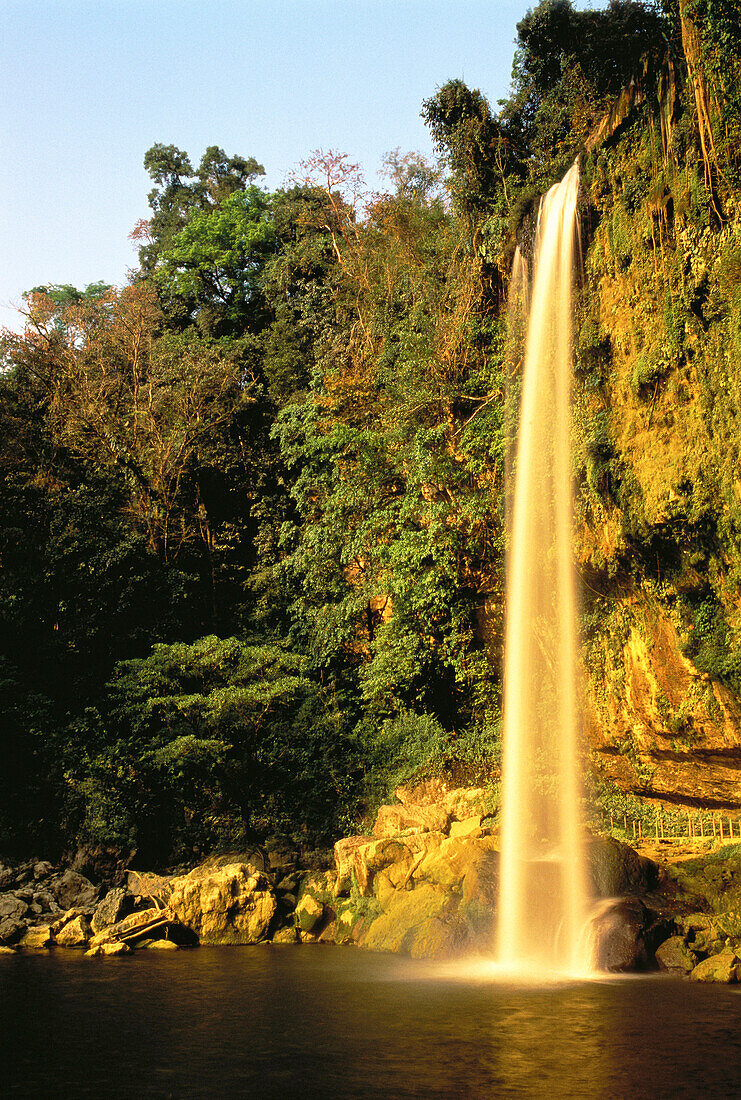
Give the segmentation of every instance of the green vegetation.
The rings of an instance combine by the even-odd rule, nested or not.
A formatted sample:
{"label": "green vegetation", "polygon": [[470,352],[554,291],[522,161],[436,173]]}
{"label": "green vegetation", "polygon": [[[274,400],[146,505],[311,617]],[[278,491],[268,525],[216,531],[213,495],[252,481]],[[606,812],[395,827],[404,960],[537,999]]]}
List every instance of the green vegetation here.
{"label": "green vegetation", "polygon": [[[685,659],[733,694],[741,692],[741,375],[741,286],[739,46],[736,16],[727,0],[669,0],[663,5],[614,0],[605,11],[576,12],[568,0],[543,0],[519,24],[511,96],[496,113],[480,92],[450,80],[422,105],[441,160],[433,167],[414,154],[388,156],[386,193],[369,196],[347,155],[313,153],[284,190],[264,191],[259,163],[209,147],[196,170],[182,150],[158,143],[146,153],[152,218],[136,227],[140,265],[128,287],[37,287],[27,295],[27,331],[3,336],[0,381],[0,855],[104,845],[157,864],[286,832],[310,846],[353,830],[397,784],[433,774],[495,786],[498,778],[504,545],[504,477],[511,431],[506,395],[515,358],[506,338],[506,282],[517,237],[527,255],[538,196],[582,153],[584,265],[576,323],[575,440],[579,559],[587,582],[586,651],[591,700],[606,730],[627,700],[624,648],[652,635],[646,605],[671,624]],[[718,721],[716,696],[700,689],[681,700],[657,691],[651,719],[678,747],[692,745],[700,721]],[[642,791],[654,774],[642,746],[628,736],[617,751]]]}

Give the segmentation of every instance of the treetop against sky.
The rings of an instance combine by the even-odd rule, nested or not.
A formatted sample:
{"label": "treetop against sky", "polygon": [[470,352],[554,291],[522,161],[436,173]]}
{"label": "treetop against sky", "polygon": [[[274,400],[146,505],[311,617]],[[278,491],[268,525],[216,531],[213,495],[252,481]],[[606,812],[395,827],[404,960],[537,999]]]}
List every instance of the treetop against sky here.
{"label": "treetop against sky", "polygon": [[508,91],[517,22],[533,4],[521,0],[208,0],[5,0],[0,65],[4,107],[1,125],[3,155],[0,167],[0,323],[17,328],[22,293],[35,285],[69,283],[80,286],[99,280],[121,285],[137,258],[128,233],[147,212],[148,179],[142,163],[144,152],[156,142],[178,145],[197,159],[206,147],[217,143],[230,154],[253,156],[266,167],[265,186],[275,189],[313,148],[346,149],[372,182],[386,152],[395,148],[432,155],[431,141],[419,114],[422,101],[452,77],[481,89],[493,105]]}

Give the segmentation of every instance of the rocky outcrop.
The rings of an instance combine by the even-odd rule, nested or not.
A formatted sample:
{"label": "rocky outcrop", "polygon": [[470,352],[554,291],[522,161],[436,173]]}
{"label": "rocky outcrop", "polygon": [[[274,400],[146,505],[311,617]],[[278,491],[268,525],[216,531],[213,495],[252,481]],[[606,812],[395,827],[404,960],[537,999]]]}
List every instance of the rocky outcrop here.
{"label": "rocky outcrop", "polygon": [[592,670],[588,732],[598,772],[624,790],[684,807],[700,806],[735,811],[741,810],[741,708],[736,697],[725,684],[698,670],[683,652],[678,627],[666,610],[634,593],[623,605],[615,601],[610,618],[602,624],[600,636],[590,642],[588,662]]}
{"label": "rocky outcrop", "polygon": [[170,880],[167,903],[184,927],[188,928],[202,944],[253,944],[266,939],[277,904],[275,894],[265,874],[247,863],[236,863],[223,866],[201,865],[188,874]]}

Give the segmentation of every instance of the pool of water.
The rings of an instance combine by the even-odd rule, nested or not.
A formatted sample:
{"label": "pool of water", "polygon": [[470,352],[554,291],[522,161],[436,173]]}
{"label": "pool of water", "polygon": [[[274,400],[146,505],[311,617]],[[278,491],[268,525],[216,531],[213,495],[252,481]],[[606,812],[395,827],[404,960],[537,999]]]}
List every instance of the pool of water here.
{"label": "pool of water", "polygon": [[483,1097],[704,1098],[741,1096],[741,994],[732,988],[697,985],[660,977],[620,979],[546,987],[516,986],[477,978],[476,966],[462,970],[338,947],[217,948],[171,953],[140,952],[130,957],[89,959],[71,952],[0,957],[0,1094],[13,1097],[297,1097]]}

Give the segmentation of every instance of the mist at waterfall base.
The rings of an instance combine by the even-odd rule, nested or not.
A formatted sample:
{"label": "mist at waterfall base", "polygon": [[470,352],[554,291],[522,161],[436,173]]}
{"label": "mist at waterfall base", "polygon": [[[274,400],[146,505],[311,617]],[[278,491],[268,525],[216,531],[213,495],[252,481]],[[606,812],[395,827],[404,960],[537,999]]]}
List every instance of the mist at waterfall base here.
{"label": "mist at waterfall base", "polygon": [[587,976],[592,972],[586,928],[589,900],[580,811],[581,798],[578,741],[580,719],[577,646],[577,605],[572,546],[573,513],[570,432],[572,359],[571,342],[572,290],[579,173],[578,163],[542,198],[539,210],[530,289],[519,251],[513,269],[512,298],[528,299],[513,489],[509,500],[504,680],[500,890],[498,911],[497,966],[520,976]]}

